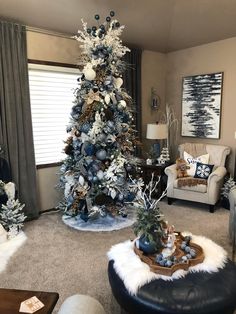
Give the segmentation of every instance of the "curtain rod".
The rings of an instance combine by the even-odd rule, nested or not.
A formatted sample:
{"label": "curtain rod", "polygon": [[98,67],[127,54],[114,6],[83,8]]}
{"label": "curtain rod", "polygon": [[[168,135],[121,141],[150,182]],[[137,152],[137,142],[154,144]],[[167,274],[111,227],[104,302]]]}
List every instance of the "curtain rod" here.
{"label": "curtain rod", "polygon": [[48,30],[34,27],[28,26],[26,26],[26,30],[29,31],[37,33],[39,33],[51,36],[55,36],[64,38],[73,40],[75,39],[71,36],[67,34],[62,33]]}

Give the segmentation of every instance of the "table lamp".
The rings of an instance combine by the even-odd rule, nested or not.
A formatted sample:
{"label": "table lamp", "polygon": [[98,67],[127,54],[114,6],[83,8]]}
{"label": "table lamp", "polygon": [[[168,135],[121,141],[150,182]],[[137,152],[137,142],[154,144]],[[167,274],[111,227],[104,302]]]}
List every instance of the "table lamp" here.
{"label": "table lamp", "polygon": [[[156,140],[160,140],[167,139],[168,133],[167,124],[153,123],[151,124],[147,124],[147,130],[146,137],[147,139]],[[156,153],[159,158],[160,154],[160,141],[153,145],[154,152]]]}

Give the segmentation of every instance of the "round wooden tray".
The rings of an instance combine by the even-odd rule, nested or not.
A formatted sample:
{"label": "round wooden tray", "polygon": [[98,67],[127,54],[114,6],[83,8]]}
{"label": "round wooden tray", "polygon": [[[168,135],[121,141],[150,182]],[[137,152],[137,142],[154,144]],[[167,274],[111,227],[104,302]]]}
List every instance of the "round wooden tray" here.
{"label": "round wooden tray", "polygon": [[[198,245],[190,241],[189,246],[194,249],[195,249],[196,253],[196,257],[191,259],[189,259],[185,262],[176,264],[170,267],[165,267],[161,266],[156,263],[155,258],[157,254],[153,254],[147,255],[145,254],[134,245],[134,249],[135,253],[139,256],[142,261],[149,265],[151,271],[161,275],[171,276],[176,270],[182,269],[187,271],[189,267],[194,266],[198,264],[203,262],[204,258],[204,256],[203,249]],[[180,232],[176,232],[176,249],[173,255],[174,256],[178,258],[183,257],[181,256],[185,255],[184,251],[180,248],[180,246],[184,238]]]}

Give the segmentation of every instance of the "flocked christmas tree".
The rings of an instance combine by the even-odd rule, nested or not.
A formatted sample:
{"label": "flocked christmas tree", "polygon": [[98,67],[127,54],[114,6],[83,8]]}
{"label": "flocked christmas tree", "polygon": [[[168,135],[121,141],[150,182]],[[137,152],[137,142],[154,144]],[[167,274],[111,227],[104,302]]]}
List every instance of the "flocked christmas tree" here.
{"label": "flocked christmas tree", "polygon": [[125,70],[126,65],[122,58],[129,50],[127,47],[123,46],[120,37],[124,27],[114,18],[114,11],[111,11],[104,24],[99,24],[100,16],[95,14],[96,26],[89,27],[83,22],[83,31],[78,31],[76,38],[81,44],[80,46],[82,51],[81,58],[82,75],[78,80],[78,87],[75,92],[75,102],[72,108],[70,122],[67,130],[70,134],[66,142],[65,152],[67,156],[61,168],[61,184],[64,189],[64,201],[59,205],[68,215],[79,216],[85,221],[96,215],[106,215],[113,212],[127,216],[121,208],[123,203],[132,201],[135,196],[127,172],[136,164],[137,160],[133,155],[136,143],[136,134],[132,109],[132,99],[122,87],[122,74]]}
{"label": "flocked christmas tree", "polygon": [[25,222],[26,217],[24,214],[23,209],[25,205],[20,203],[18,199],[15,199],[15,185],[11,182],[10,182],[6,184],[2,181],[0,179],[0,195],[5,195],[7,199],[6,204],[1,204],[0,207],[0,222],[9,234],[11,236],[13,236],[17,234],[23,226],[24,220]]}
{"label": "flocked christmas tree", "polygon": [[231,176],[226,180],[226,181],[223,186],[221,190],[221,194],[224,198],[228,199],[229,198],[229,194],[231,190],[232,189],[236,187],[236,183]]}

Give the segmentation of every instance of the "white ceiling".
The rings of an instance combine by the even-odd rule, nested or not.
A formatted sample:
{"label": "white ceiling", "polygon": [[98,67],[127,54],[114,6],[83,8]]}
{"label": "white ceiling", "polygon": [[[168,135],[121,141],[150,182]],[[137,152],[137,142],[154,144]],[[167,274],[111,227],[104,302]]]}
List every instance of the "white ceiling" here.
{"label": "white ceiling", "polygon": [[167,52],[186,48],[236,36],[236,0],[0,0],[0,18],[17,21],[29,26],[55,31],[72,35],[74,35],[81,26],[81,18],[88,21],[89,25],[97,24],[93,17],[97,12],[104,20],[111,10],[115,10],[118,21],[126,26],[123,36],[123,40],[131,46],[136,46],[145,49]]}

